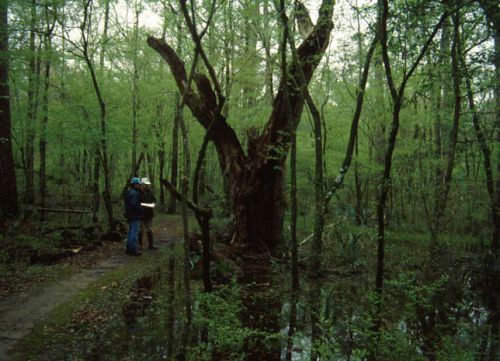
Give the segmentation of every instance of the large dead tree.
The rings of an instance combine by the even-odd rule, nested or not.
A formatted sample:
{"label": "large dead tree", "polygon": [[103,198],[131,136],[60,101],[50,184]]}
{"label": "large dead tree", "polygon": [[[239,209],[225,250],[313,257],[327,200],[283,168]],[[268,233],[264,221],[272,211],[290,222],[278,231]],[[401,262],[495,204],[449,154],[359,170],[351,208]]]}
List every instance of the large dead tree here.
{"label": "large dead tree", "polygon": [[[292,133],[297,127],[303,110],[304,100],[301,94],[299,74],[301,70],[308,84],[311,79],[314,71],[317,67],[328,44],[333,24],[332,19],[334,0],[323,0],[319,12],[318,20],[312,31],[297,49],[298,61],[289,66],[286,79],[281,79],[279,89],[273,104],[273,109],[261,134],[250,139],[247,153],[243,148],[242,143],[222,112],[224,100],[215,72],[202,50],[200,55],[209,72],[209,78],[202,74],[196,74],[194,81],[197,89],[185,88],[188,83],[185,65],[171,46],[162,39],[149,37],[148,44],[162,56],[169,66],[181,93],[186,93],[186,104],[199,123],[209,131],[209,138],[213,143],[217,152],[220,166],[228,180],[232,214],[234,219],[234,240],[253,249],[273,251],[281,241],[284,215],[283,179],[285,163]],[[188,22],[188,26],[197,49],[202,49],[202,45],[194,27]],[[284,93],[286,80],[291,107],[291,113],[287,112]],[[185,4],[185,0],[181,0],[181,6]],[[295,64],[300,64],[301,69]]]}

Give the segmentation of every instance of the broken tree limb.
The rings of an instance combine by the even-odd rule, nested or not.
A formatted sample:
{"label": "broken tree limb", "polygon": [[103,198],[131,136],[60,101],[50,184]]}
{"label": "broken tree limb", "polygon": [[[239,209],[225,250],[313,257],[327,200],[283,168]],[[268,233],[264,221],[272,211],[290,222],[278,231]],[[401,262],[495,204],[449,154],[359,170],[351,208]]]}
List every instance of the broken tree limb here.
{"label": "broken tree limb", "polygon": [[188,207],[194,212],[203,216],[207,216],[211,215],[211,211],[206,209],[202,208],[196,204],[189,200],[184,198],[176,187],[173,186],[170,182],[165,179],[162,179],[161,182],[164,187],[178,200],[181,202],[185,202]]}

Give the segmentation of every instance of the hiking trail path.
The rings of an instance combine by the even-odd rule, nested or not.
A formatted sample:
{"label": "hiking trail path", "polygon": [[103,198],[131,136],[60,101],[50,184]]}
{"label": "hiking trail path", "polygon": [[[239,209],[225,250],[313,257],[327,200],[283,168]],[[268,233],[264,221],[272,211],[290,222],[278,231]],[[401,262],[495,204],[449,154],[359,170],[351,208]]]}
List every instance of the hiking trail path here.
{"label": "hiking trail path", "polygon": [[[20,339],[25,336],[39,323],[43,321],[57,307],[69,301],[92,284],[97,282],[105,275],[135,261],[135,257],[124,255],[125,243],[123,242],[123,247],[109,257],[99,261],[91,267],[82,271],[51,282],[35,285],[20,293],[8,296],[0,301],[0,361],[9,360],[9,353]],[[177,220],[172,218],[158,220],[154,226],[154,245],[159,248],[165,248],[170,244],[178,242],[182,239],[179,235]],[[152,258],[156,252],[145,249],[140,257]],[[144,234],[144,245],[147,245],[147,239]]]}

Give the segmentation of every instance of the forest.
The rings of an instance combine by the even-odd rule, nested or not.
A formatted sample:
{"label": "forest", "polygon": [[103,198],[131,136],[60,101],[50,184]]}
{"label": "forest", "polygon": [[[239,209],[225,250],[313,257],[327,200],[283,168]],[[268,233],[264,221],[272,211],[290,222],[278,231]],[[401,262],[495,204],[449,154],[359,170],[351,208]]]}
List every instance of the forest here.
{"label": "forest", "polygon": [[[493,0],[0,0],[0,360],[171,360],[500,361],[500,5]],[[151,193],[153,204],[147,220],[145,190]]]}

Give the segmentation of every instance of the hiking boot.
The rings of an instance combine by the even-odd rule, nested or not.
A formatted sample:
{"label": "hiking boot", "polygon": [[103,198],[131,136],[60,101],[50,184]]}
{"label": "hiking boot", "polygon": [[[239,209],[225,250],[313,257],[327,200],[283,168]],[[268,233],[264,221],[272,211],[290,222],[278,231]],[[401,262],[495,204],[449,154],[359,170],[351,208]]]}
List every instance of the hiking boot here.
{"label": "hiking boot", "polygon": [[148,249],[154,250],[152,249],[157,249],[157,247],[154,247],[153,244],[153,233],[151,232],[147,232],[148,244]]}
{"label": "hiking boot", "polygon": [[126,255],[133,256],[140,256],[141,254],[140,252],[136,251],[135,252],[128,249],[125,252]]}
{"label": "hiking boot", "polygon": [[143,241],[143,233],[142,229],[141,229],[138,235],[138,248],[142,249]]}

